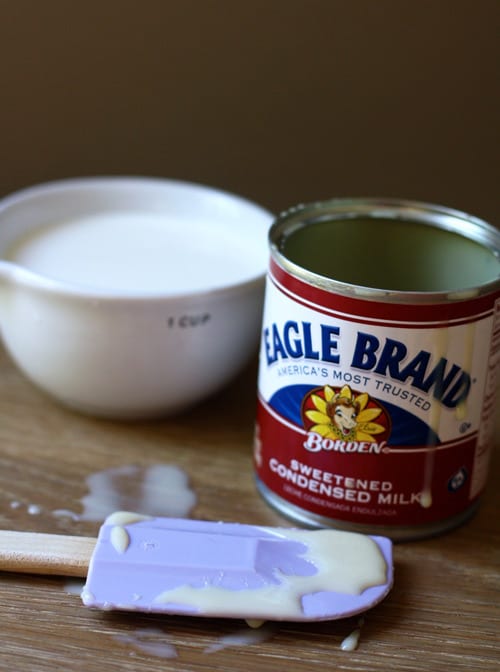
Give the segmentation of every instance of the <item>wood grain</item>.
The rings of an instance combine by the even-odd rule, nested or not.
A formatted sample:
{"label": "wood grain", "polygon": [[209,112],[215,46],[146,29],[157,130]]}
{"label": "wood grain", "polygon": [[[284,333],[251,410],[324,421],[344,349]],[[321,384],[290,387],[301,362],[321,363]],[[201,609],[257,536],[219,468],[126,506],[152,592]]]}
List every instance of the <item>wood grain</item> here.
{"label": "wood grain", "polygon": [[44,574],[77,577],[86,577],[92,553],[95,547],[96,539],[89,537],[79,537],[75,536],[0,530],[0,571],[8,571],[21,573]]}
{"label": "wood grain", "polygon": [[[357,625],[356,618],[317,624],[279,624],[270,629],[259,644],[238,644],[242,631],[249,632],[243,622],[130,614],[112,614],[85,609],[64,579],[3,572],[0,576],[0,670],[97,672],[246,671],[267,672],[284,669],[294,672],[329,670],[368,672],[393,670],[410,671],[497,671],[500,664],[500,527],[498,513],[500,506],[500,461],[495,453],[488,488],[478,514],[464,526],[441,537],[395,546],[395,587],[386,600],[366,615],[357,651],[343,652],[339,644]],[[256,363],[218,396],[180,416],[156,422],[126,424],[94,419],[68,411],[40,393],[16,371],[5,354],[0,351],[0,529],[94,537],[99,524],[52,515],[55,509],[81,510],[81,499],[86,493],[85,477],[98,471],[126,464],[176,464],[186,471],[198,501],[192,515],[203,519],[228,520],[268,525],[290,524],[270,509],[256,493],[251,464],[251,451],[255,407]],[[225,637],[233,638],[234,645],[209,653]]]}

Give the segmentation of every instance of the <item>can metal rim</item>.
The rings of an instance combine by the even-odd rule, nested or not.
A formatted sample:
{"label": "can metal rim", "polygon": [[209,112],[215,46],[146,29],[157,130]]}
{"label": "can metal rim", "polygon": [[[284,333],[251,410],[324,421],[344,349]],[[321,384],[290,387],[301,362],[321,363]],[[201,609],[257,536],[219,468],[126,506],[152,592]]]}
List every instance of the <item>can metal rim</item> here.
{"label": "can metal rim", "polygon": [[275,260],[286,270],[313,285],[343,294],[378,301],[422,304],[466,300],[498,290],[500,286],[500,274],[489,282],[473,287],[465,287],[457,291],[399,291],[356,285],[327,277],[308,270],[288,259],[282,252],[282,244],[284,239],[295,231],[311,224],[332,220],[362,217],[392,219],[423,224],[460,235],[489,249],[496,258],[500,260],[500,229],[479,218],[462,211],[430,203],[397,199],[367,198],[336,198],[328,200],[297,205],[281,213],[274,222],[269,231],[270,250]]}

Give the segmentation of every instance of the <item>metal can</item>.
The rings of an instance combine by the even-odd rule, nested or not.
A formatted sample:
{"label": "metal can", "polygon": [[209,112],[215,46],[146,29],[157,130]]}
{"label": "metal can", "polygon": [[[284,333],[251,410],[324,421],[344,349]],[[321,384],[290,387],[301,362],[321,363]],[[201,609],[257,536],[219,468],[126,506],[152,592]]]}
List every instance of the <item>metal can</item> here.
{"label": "metal can", "polygon": [[496,227],[463,212],[420,202],[373,199],[336,199],[330,201],[298,206],[280,215],[269,230],[271,256],[266,289],[258,380],[258,404],[254,458],[258,489],[268,503],[298,523],[313,527],[330,527],[386,535],[395,540],[417,539],[441,533],[462,523],[475,511],[486,483],[494,430],[495,398],[500,360],[500,232]]}

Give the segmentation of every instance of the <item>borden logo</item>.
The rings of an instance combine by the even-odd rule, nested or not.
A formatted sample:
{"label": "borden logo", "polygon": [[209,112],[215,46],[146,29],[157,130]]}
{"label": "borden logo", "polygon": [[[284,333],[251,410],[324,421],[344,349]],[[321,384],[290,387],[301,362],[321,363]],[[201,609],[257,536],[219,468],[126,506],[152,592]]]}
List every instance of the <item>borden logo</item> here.
{"label": "borden logo", "polygon": [[341,452],[381,453],[391,432],[391,423],[389,415],[382,405],[365,393],[355,394],[347,384],[340,389],[327,386],[312,389],[304,398],[302,404],[302,420],[308,436],[303,446],[310,452],[318,452],[322,450]]}

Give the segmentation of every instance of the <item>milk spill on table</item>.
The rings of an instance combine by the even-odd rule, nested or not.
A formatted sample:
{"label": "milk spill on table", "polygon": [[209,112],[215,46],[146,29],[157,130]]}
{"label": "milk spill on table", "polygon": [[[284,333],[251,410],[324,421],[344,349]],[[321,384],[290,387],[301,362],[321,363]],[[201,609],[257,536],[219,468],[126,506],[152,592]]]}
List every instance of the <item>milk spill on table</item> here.
{"label": "milk spill on table", "polygon": [[[178,657],[178,648],[170,642],[168,633],[159,628],[150,627],[148,628],[140,628],[124,634],[113,635],[114,640],[125,644],[142,653],[156,657],[169,659]],[[229,648],[252,646],[264,643],[272,639],[277,630],[274,624],[268,623],[258,629],[248,628],[240,628],[231,633],[221,636],[202,651],[207,654],[213,654]],[[341,651],[352,652],[358,647],[364,619],[360,619],[356,628],[346,637],[342,640],[340,647]]]}
{"label": "milk spill on table", "polygon": [[270,640],[276,632],[276,627],[269,623],[258,628],[252,628],[252,627],[240,629],[230,634],[222,636],[211,645],[204,649],[204,653],[214,653],[227,648],[260,644]]}
{"label": "milk spill on table", "polygon": [[26,511],[29,515],[35,516],[42,514],[42,509],[39,505],[35,504],[28,504],[22,505],[24,504],[17,500],[10,501],[10,508],[13,510],[17,510],[23,508],[25,505]]}
{"label": "milk spill on table", "polygon": [[113,635],[113,639],[118,642],[128,645],[142,653],[157,657],[169,659],[178,657],[178,652],[176,647],[169,640],[168,634],[161,629],[151,627],[149,628],[141,628],[125,634],[117,634]]}
{"label": "milk spill on table", "polygon": [[65,581],[64,586],[64,590],[66,594],[80,596],[85,582],[84,579],[71,579]]}
{"label": "milk spill on table", "polygon": [[[114,640],[128,645],[139,652],[152,656],[166,659],[178,657],[178,648],[169,641],[169,633],[159,628],[153,627],[137,628],[125,634],[112,635]],[[269,623],[257,630],[250,628],[239,628],[231,633],[221,636],[203,650],[204,653],[210,654],[218,652],[231,647],[239,647],[250,646],[263,643],[270,640],[276,632],[276,627]]]}
{"label": "milk spill on table", "polygon": [[119,211],[85,216],[43,227],[16,242],[7,254],[8,260],[51,279],[93,291],[132,294],[173,294],[196,291],[201,291],[250,279],[255,275],[255,261],[252,257],[252,246],[241,240],[241,232],[229,229],[215,219],[204,220],[143,211]]}
{"label": "milk spill on table", "polygon": [[90,491],[81,500],[84,512],[78,513],[64,509],[56,509],[53,514],[60,517],[68,516],[76,520],[101,522],[114,511],[121,510],[135,511],[154,516],[187,517],[196,502],[196,496],[189,486],[187,474],[178,466],[166,464],[146,465],[148,466],[125,465],[90,474],[85,480]]}

